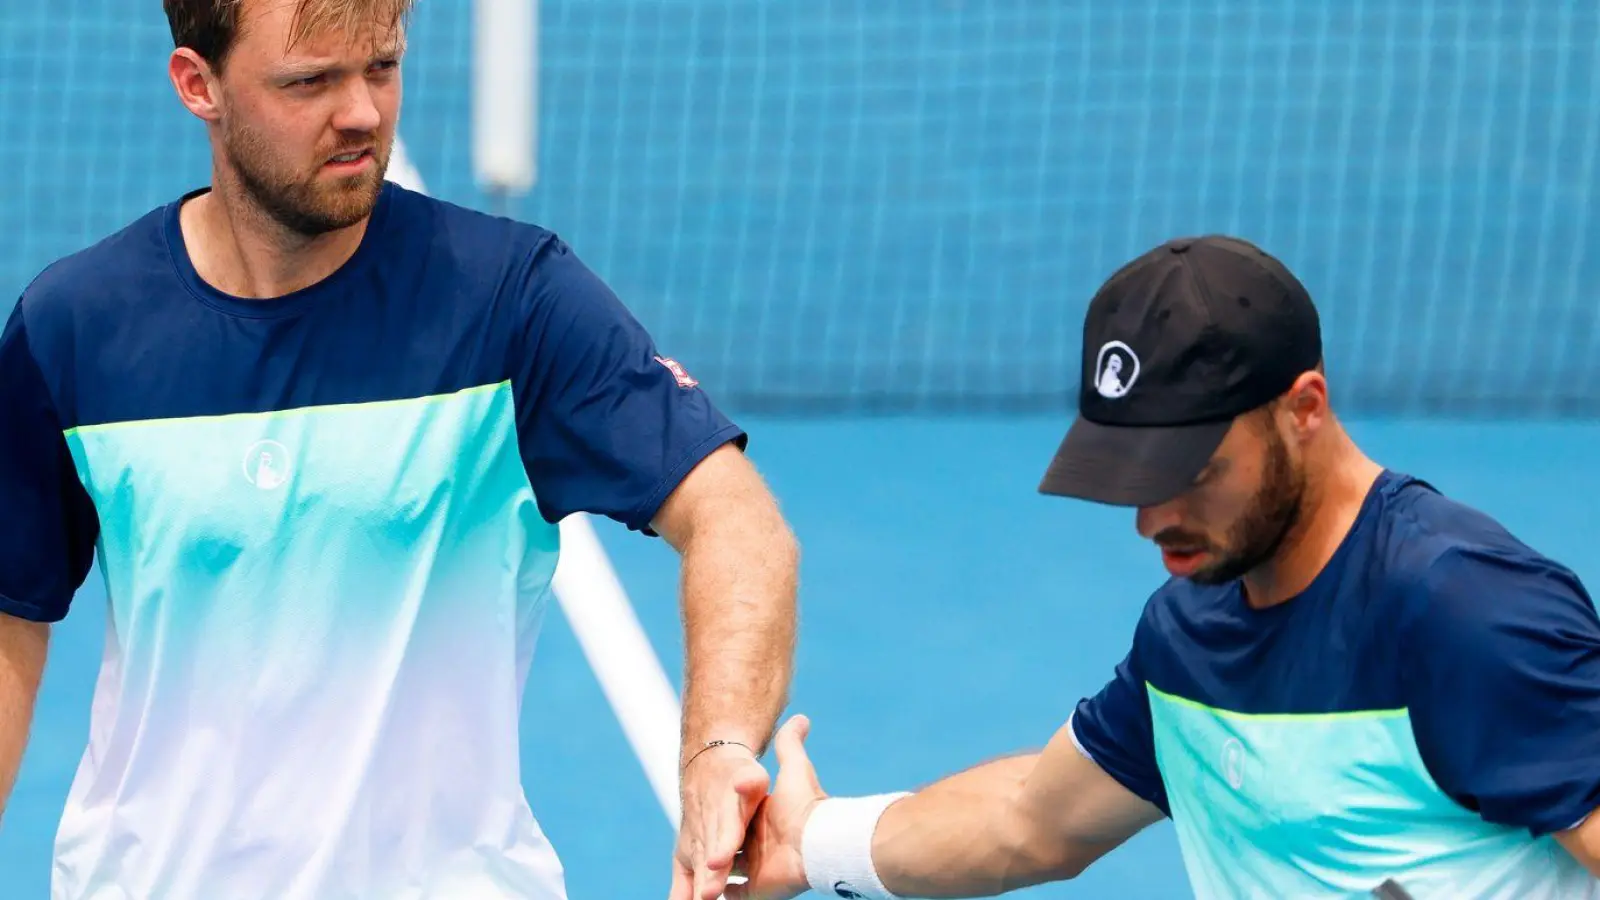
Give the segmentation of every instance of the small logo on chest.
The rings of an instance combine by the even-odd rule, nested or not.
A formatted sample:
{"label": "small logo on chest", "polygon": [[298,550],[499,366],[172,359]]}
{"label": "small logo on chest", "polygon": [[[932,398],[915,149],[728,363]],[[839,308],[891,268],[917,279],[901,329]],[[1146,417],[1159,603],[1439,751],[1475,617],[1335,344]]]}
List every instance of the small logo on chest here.
{"label": "small logo on chest", "polygon": [[1223,775],[1230,786],[1237,790],[1242,786],[1244,780],[1245,758],[1245,751],[1241,742],[1236,738],[1229,738],[1223,745],[1221,752],[1221,767]]}
{"label": "small logo on chest", "polygon": [[244,476],[250,484],[264,491],[273,491],[287,483],[292,473],[292,460],[286,447],[277,441],[261,440],[251,445],[244,454],[243,463]]}

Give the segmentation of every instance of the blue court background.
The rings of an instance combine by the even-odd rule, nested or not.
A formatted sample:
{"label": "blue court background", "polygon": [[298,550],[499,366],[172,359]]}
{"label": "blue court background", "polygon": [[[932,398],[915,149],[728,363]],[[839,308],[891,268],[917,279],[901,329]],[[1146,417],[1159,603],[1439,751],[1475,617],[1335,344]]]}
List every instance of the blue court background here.
{"label": "blue court background", "polygon": [[[1591,0],[1128,0],[1107,3],[1018,0],[540,0],[539,185],[502,208],[557,230],[620,291],[669,351],[741,409],[830,415],[877,410],[1047,412],[1071,405],[1081,315],[1094,288],[1127,258],[1174,235],[1221,230],[1259,241],[1301,275],[1323,307],[1331,375],[1352,407],[1390,414],[1552,415],[1600,413],[1600,242],[1595,228],[1600,165],[1600,7]],[[199,124],[178,106],[164,69],[172,38],[155,0],[0,3],[0,234],[0,310],[42,266],[206,180],[209,151]],[[472,172],[472,5],[464,0],[418,0],[407,59],[402,132],[432,194],[480,208],[497,208]]]}
{"label": "blue court background", "polygon": [[[503,209],[562,232],[677,356],[755,432],[753,448],[804,542],[803,632],[794,707],[816,720],[811,745],[828,788],[845,793],[911,787],[1000,753],[1041,745],[1122,654],[1139,608],[1161,571],[1126,513],[1037,496],[1036,480],[1068,421],[1082,308],[1098,282],[1126,257],[1175,234],[1228,230],[1260,241],[1302,275],[1323,309],[1335,396],[1374,455],[1487,509],[1592,582],[1599,576],[1583,521],[1600,484],[1591,450],[1600,436],[1600,241],[1593,226],[1600,144],[1600,11],[1591,0],[1122,0],[1116,3],[1042,3],[1037,0],[541,0],[541,184]],[[205,180],[208,154],[199,127],[177,107],[162,66],[171,41],[155,0],[0,4],[0,289],[0,313],[40,268]],[[525,730],[528,797],[568,864],[573,898],[664,897],[671,831],[557,608],[532,671]],[[94,577],[56,639],[23,776],[0,830],[0,899],[45,897],[51,834],[84,742],[105,604]],[[492,209],[471,171],[471,29],[465,0],[421,0],[412,32],[402,133],[433,194]],[[680,668],[672,555],[663,545],[607,527],[601,534],[669,673]],[[1031,897],[1186,897],[1170,828],[1156,827],[1073,884],[1033,891]]]}
{"label": "blue court background", "polygon": [[[778,493],[804,545],[801,641],[792,709],[813,717],[811,752],[827,789],[841,794],[911,788],[998,754],[1040,746],[1058,729],[1079,697],[1098,688],[1124,650],[1145,596],[1163,577],[1156,557],[1134,533],[1127,512],[1039,496],[1033,487],[1065,421],[1056,417],[803,421],[745,420],[754,435],[751,451]],[[524,720],[526,788],[533,808],[567,864],[572,900],[665,899],[672,832],[558,608],[554,609],[531,674]],[[1392,421],[1352,422],[1355,435],[1380,462],[1428,478],[1443,490],[1498,515],[1515,533],[1572,566],[1592,585],[1600,576],[1587,517],[1600,483],[1593,456],[1600,425]],[[86,736],[86,715],[101,643],[103,595],[92,579],[57,637],[23,774],[0,834],[0,897],[45,898],[52,830]],[[1171,829],[1162,823],[1113,853],[1079,881],[1019,893],[1024,897],[1147,900],[1189,896]],[[675,679],[682,659],[677,628],[675,554],[661,543],[603,526],[601,534],[658,652]]]}

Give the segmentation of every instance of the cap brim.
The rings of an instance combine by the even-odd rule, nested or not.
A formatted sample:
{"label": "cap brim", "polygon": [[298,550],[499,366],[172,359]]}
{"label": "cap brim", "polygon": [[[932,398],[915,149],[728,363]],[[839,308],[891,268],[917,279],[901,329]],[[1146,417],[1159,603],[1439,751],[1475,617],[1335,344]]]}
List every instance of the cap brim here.
{"label": "cap brim", "polygon": [[1153,427],[1106,426],[1079,416],[1068,430],[1038,489],[1045,494],[1077,498],[1114,506],[1154,506],[1171,500],[1189,488],[1215,453],[1232,424],[1231,420],[1183,426]]}

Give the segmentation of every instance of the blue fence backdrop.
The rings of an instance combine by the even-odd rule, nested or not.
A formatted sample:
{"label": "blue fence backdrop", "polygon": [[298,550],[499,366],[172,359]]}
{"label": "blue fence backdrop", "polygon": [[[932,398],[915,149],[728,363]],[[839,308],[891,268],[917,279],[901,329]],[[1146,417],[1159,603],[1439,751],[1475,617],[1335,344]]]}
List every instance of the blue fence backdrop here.
{"label": "blue fence backdrop", "polygon": [[[1600,410],[1596,162],[1600,155],[1600,7],[1590,0],[1121,0],[1105,3],[1028,0],[543,0],[540,185],[508,211],[563,232],[676,355],[733,408],[837,413],[900,408],[994,410],[1062,407],[1075,389],[1081,311],[1098,282],[1127,257],[1174,234],[1229,230],[1260,242],[1299,271],[1324,309],[1331,377],[1343,405],[1369,413],[1511,415],[1592,414]],[[0,313],[40,267],[206,179],[203,132],[179,107],[165,78],[166,24],[156,0],[0,4],[0,201]],[[421,0],[414,22],[402,133],[434,194],[487,207],[470,171],[470,2]]]}

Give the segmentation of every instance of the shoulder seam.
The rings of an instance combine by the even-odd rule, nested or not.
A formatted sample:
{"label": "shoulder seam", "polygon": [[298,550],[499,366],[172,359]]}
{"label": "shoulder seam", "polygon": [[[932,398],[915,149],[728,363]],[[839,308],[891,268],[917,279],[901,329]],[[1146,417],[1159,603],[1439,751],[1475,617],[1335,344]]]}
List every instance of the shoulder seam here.
{"label": "shoulder seam", "polygon": [[48,407],[50,413],[55,420],[58,431],[64,431],[66,427],[59,399],[54,395],[53,386],[45,375],[45,371],[33,346],[28,321],[28,314],[19,301],[17,308],[21,343],[27,364],[31,365],[34,374],[44,389],[44,400]]}
{"label": "shoulder seam", "polygon": [[[1421,602],[1402,602],[1397,643],[1401,653],[1409,654],[1414,648],[1412,641],[1416,628],[1427,620],[1428,613],[1427,606],[1431,605],[1431,581],[1445,557],[1457,549],[1448,543],[1444,548],[1436,550],[1420,565],[1403,573],[1402,595]],[[1438,535],[1438,529],[1424,519],[1416,515],[1411,508],[1394,510],[1394,515],[1406,525],[1415,529],[1424,536],[1431,537]],[[1408,687],[1402,687],[1402,691],[1409,691]]]}

